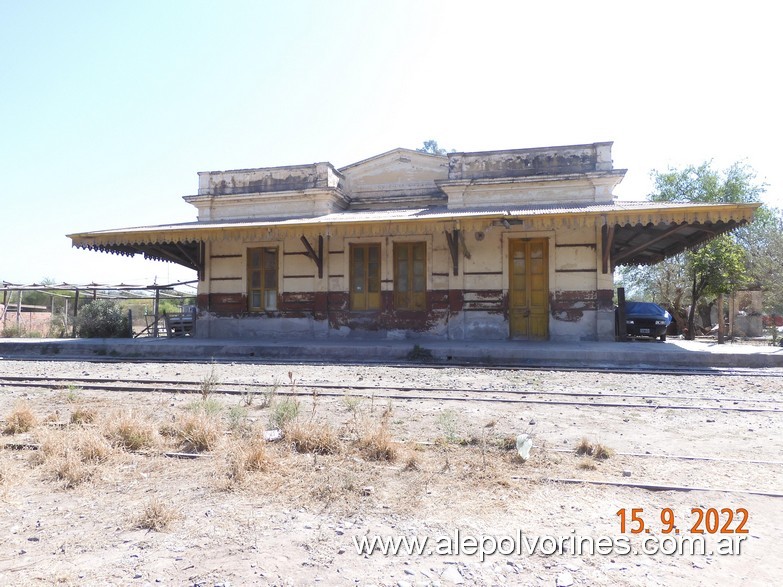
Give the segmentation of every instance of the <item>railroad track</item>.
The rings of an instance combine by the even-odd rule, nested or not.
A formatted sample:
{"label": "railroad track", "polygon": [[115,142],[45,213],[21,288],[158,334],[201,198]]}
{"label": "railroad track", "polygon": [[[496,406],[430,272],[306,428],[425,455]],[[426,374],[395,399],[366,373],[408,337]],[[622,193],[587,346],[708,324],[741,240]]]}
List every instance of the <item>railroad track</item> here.
{"label": "railroad track", "polygon": [[[389,385],[383,386],[330,384],[299,382],[289,385],[237,382],[222,382],[209,391],[215,394],[244,396],[249,394],[260,395],[271,392],[281,395],[311,397],[343,397],[347,394],[393,400],[428,400],[458,402],[485,402],[511,404],[533,404],[616,408],[720,411],[731,412],[783,413],[783,399],[710,396],[688,396],[674,392],[663,394],[592,392],[549,390],[455,388]],[[75,387],[86,390],[135,393],[156,392],[179,394],[202,394],[201,381],[149,379],[117,379],[89,377],[0,376],[0,388],[31,388],[64,389]]]}
{"label": "railroad track", "polygon": [[[380,366],[396,369],[429,369],[438,370],[460,368],[468,368],[492,371],[523,371],[601,373],[605,374],[698,376],[783,378],[783,369],[774,367],[752,368],[718,367],[705,368],[641,366],[628,367],[612,365],[596,366],[571,366],[554,363],[550,364],[526,365],[454,360],[445,361],[437,360],[433,362],[393,362],[368,360],[364,361],[341,360],[338,365],[359,367]],[[52,364],[74,362],[101,364],[125,363],[130,364],[146,363],[155,364],[197,364],[212,365],[249,364],[282,365],[335,366],[336,362],[303,359],[289,360],[279,358],[237,357],[222,358],[218,357],[207,359],[203,357],[188,359],[179,357],[174,359],[141,357],[86,357],[82,358],[70,357],[63,358],[51,357],[13,357],[6,357],[8,361],[31,362],[45,361]]]}
{"label": "railroad track", "polygon": [[[731,396],[689,395],[675,391],[664,393],[620,393],[615,390],[601,391],[582,391],[523,389],[511,385],[501,388],[482,389],[465,387],[451,387],[356,384],[347,385],[296,381],[292,383],[221,382],[213,387],[211,394],[237,396],[273,393],[283,396],[343,398],[348,394],[381,400],[414,400],[448,402],[486,402],[506,404],[532,404],[568,407],[614,408],[656,410],[662,409],[760,413],[766,415],[783,412],[783,400],[774,399],[774,394],[767,392],[757,399],[745,397],[733,390]],[[203,381],[188,379],[114,378],[83,376],[58,376],[0,375],[0,389],[49,389],[141,393],[200,394]],[[688,486],[642,482],[620,482],[609,480],[563,479],[556,478],[549,481],[568,483],[582,483],[614,485],[660,491],[711,491],[721,493],[740,493],[779,497],[783,494],[762,489],[741,489]],[[775,470],[783,465],[783,461],[771,460],[713,457],[700,455],[677,455],[620,452],[616,455],[632,459],[661,459],[669,461],[702,461],[722,467],[734,465],[764,467],[773,474]],[[552,448],[553,452],[572,453],[573,449]],[[5,448],[38,448],[30,446],[12,446],[6,442]],[[189,458],[196,458],[202,455],[183,455]]]}

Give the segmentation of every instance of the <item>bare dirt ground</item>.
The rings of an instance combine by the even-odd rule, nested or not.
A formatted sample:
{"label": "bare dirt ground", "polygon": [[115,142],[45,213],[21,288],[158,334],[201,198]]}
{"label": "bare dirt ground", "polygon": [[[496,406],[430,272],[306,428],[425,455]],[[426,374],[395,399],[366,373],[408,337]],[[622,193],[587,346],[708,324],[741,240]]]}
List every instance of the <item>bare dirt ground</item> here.
{"label": "bare dirt ground", "polygon": [[[0,375],[100,378],[110,387],[132,379],[201,381],[205,394],[174,393],[169,384],[149,384],[145,392],[114,391],[65,382],[57,388],[4,385],[0,400],[0,426],[5,430],[0,451],[0,584],[131,585],[766,585],[783,581],[782,498],[721,490],[783,493],[781,413],[727,411],[739,407],[781,408],[781,377],[641,375],[421,367],[0,361]],[[691,508],[748,510],[740,555],[496,554],[483,560],[468,554],[357,554],[354,540],[371,535],[418,537],[489,536],[628,537],[636,547],[645,536],[663,537],[661,511],[670,507],[684,536],[696,522]],[[654,491],[638,488],[556,482],[573,478],[624,483],[649,483],[710,488],[715,491]],[[651,534],[621,534],[619,509],[639,508]],[[544,403],[492,402],[479,399],[587,402],[588,397],[546,395],[552,392],[593,394],[621,407]],[[615,452],[605,460],[574,453],[582,438]],[[535,442],[528,462],[520,460],[512,441],[524,432]],[[262,443],[263,432],[291,417],[284,440]],[[164,453],[199,450],[200,458],[178,459]],[[721,538],[740,536],[706,533],[706,544],[712,550]],[[232,382],[236,391],[259,392],[255,395],[219,393]],[[676,405],[709,406],[715,410],[677,410]],[[671,456],[709,457],[720,460],[682,460]],[[334,390],[312,388],[319,384],[334,384]]]}

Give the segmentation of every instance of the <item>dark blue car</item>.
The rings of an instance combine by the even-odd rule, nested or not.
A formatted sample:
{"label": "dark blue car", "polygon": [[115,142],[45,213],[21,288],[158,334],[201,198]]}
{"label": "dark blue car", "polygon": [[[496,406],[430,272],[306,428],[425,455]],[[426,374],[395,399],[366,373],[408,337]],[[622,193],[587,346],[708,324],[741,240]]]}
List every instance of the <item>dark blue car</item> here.
{"label": "dark blue car", "polygon": [[665,342],[667,329],[672,319],[671,315],[662,307],[654,303],[626,301],[625,308],[625,319],[627,336],[632,337],[658,338]]}

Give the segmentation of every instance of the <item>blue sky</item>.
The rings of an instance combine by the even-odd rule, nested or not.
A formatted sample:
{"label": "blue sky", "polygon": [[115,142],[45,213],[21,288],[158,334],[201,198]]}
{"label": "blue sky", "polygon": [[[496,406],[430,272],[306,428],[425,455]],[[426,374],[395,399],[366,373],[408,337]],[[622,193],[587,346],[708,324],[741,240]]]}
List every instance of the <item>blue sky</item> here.
{"label": "blue sky", "polygon": [[721,168],[743,159],[769,184],[766,202],[783,207],[783,175],[779,161],[781,82],[776,20],[763,3],[679,2],[442,2],[419,0],[242,2],[238,1],[63,2],[0,0],[0,176],[2,180],[0,280],[27,284],[47,277],[73,283],[160,283],[192,278],[192,273],[179,266],[72,249],[65,233],[195,220],[195,209],[180,198],[197,191],[197,171],[332,161],[339,167],[399,146],[415,148],[431,137],[449,149],[472,151],[517,148],[612,140],[615,167],[630,169],[616,193],[625,199],[643,199],[650,189],[649,171],[712,159]]}

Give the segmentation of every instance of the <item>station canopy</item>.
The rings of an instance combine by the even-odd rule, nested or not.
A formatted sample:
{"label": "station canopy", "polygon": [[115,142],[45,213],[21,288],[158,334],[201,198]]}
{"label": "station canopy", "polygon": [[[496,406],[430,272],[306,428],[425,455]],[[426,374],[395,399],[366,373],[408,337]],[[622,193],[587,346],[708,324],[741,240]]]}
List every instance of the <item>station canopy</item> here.
{"label": "station canopy", "polygon": [[395,210],[347,211],[312,217],[270,218],[208,222],[202,221],[80,233],[68,235],[74,247],[129,256],[140,254],[149,259],[173,262],[192,269],[203,275],[206,242],[257,237],[258,230],[272,228],[287,230],[326,230],[331,225],[401,222],[442,222],[470,220],[521,226],[533,230],[570,226],[585,226],[589,224],[602,226],[603,273],[623,265],[647,265],[656,263],[704,243],[750,221],[760,203],[707,204],[703,203],[669,203],[615,200],[605,204],[581,204],[517,208],[482,208],[450,210],[445,206]]}

